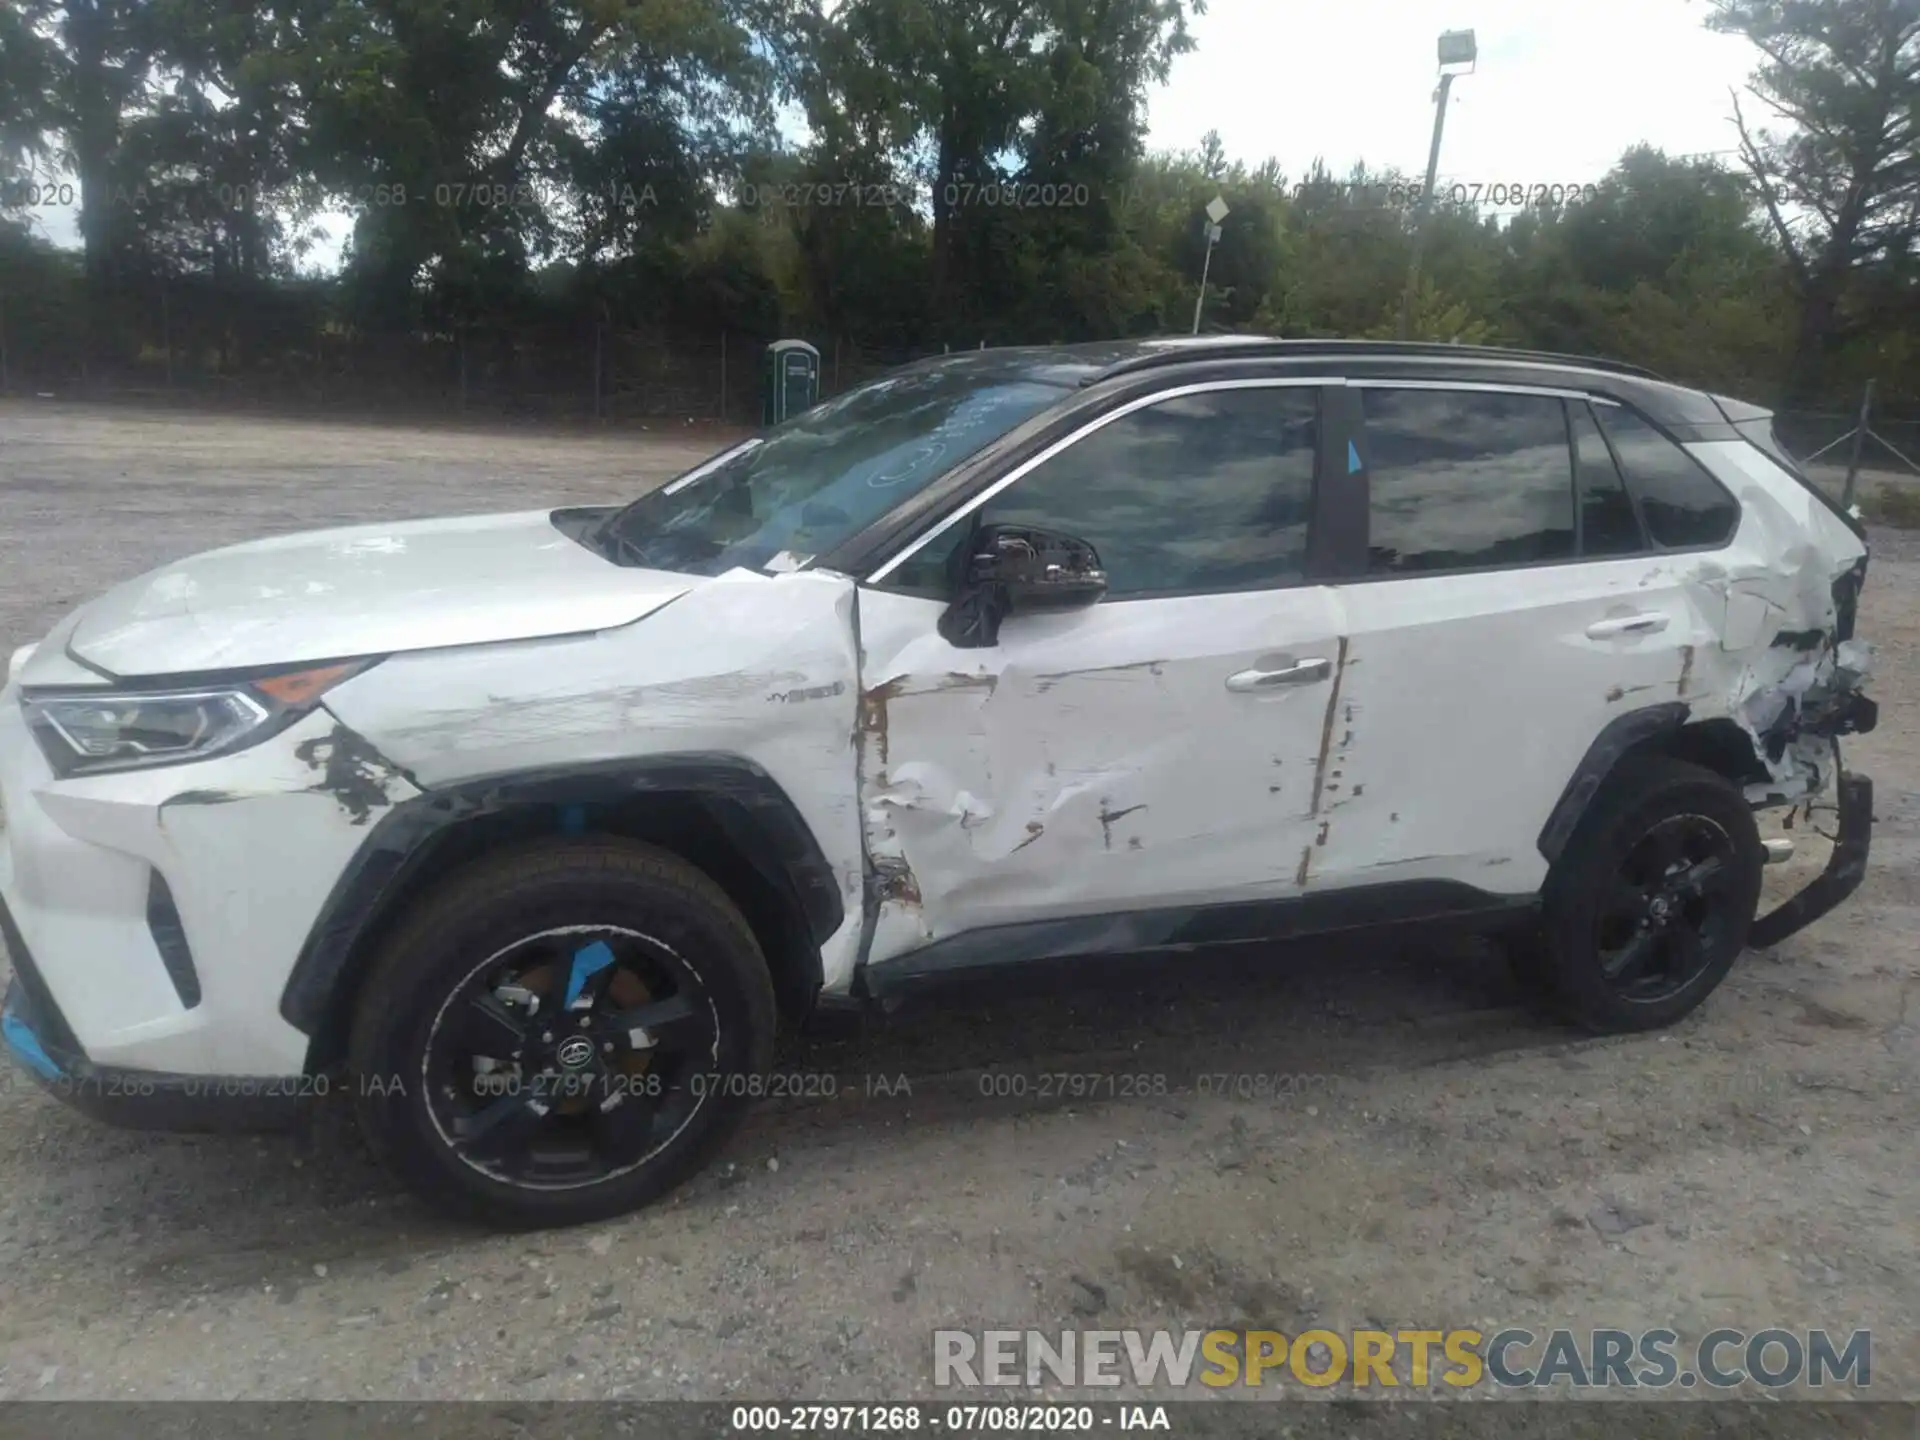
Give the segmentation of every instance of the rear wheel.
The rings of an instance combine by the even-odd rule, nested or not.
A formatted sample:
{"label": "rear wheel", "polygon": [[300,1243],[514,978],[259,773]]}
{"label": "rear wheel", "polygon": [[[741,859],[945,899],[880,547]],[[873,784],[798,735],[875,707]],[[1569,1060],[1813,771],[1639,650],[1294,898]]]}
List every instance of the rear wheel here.
{"label": "rear wheel", "polygon": [[740,1122],[756,1076],[770,1063],[775,1011],[769,975],[751,930],[723,892],[704,874],[667,853],[625,841],[556,841],[481,862],[430,896],[385,944],[359,1000],[349,1049],[362,1125],[375,1149],[412,1188],[439,1207],[514,1228],[560,1225],[602,1218],[643,1205],[697,1171]]}
{"label": "rear wheel", "polygon": [[1585,816],[1547,879],[1538,959],[1555,1002],[1574,1021],[1598,1032],[1636,1031],[1670,1025],[1695,1008],[1720,983],[1744,947],[1759,897],[1764,854],[1751,809],[1733,783],[1702,767],[1660,756],[1626,761]]}

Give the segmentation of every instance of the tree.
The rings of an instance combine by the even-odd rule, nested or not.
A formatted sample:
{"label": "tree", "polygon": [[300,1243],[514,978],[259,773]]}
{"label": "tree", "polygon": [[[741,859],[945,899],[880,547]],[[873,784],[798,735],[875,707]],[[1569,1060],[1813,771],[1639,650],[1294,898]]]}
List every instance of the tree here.
{"label": "tree", "polygon": [[735,148],[738,129],[770,129],[774,67],[758,41],[780,33],[781,0],[300,0],[290,42],[306,117],[311,170],[321,190],[357,205],[349,275],[363,315],[405,325],[424,275],[462,276],[462,292],[472,297],[471,277],[529,270],[536,261],[561,254],[605,260],[636,250],[659,227],[687,230],[707,197],[705,183]]}
{"label": "tree", "polygon": [[54,38],[53,5],[50,0],[25,0],[0,8],[0,209],[8,206],[7,182],[29,163],[48,155],[50,134],[55,122],[55,88],[59,57]]}
{"label": "tree", "polygon": [[[1191,42],[1185,26],[1187,0],[845,0],[819,17],[809,108],[816,130],[857,140],[863,158],[883,147],[905,157],[904,168],[926,195],[931,216],[931,284],[936,312],[975,328],[997,310],[1017,314],[1048,269],[1048,249],[1101,242],[1117,233],[1118,180],[1137,157],[1145,90]],[[1084,185],[1088,202],[1079,208],[1025,204],[1032,187],[1065,183],[1076,196]],[[1079,227],[1082,241],[1061,237]]]}
{"label": "tree", "polygon": [[1538,348],[1630,358],[1670,375],[1771,397],[1784,361],[1784,265],[1779,251],[1755,222],[1753,203],[1739,176],[1706,160],[1675,159],[1644,146],[1630,149],[1585,199],[1565,206],[1530,211],[1514,219],[1501,237],[1505,253],[1493,288],[1504,333]]}
{"label": "tree", "polygon": [[57,10],[58,59],[54,61],[50,129],[60,136],[59,157],[78,179],[80,229],[88,284],[97,293],[115,282],[122,251],[135,231],[129,200],[143,177],[128,174],[121,162],[121,146],[130,117],[147,105],[156,32],[153,15],[134,0],[70,0]]}
{"label": "tree", "polygon": [[1870,323],[1864,308],[1850,305],[1867,271],[1908,258],[1920,236],[1920,159],[1914,147],[1920,119],[1920,0],[1711,0],[1713,28],[1747,37],[1765,57],[1750,84],[1766,108],[1792,128],[1782,135],[1748,124],[1735,99],[1742,158],[1788,265],[1800,308],[1788,393],[1796,399],[1811,400],[1821,392],[1831,349]]}

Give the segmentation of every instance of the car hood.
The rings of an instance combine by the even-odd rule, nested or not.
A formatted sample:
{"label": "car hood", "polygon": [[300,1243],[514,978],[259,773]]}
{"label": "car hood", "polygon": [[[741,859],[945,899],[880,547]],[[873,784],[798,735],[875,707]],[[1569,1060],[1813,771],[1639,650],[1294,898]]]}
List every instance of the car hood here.
{"label": "car hood", "polygon": [[[545,510],[321,530],[255,541],[188,557],[127,582],[81,608],[65,630],[65,647],[78,659],[118,676],[144,676],[265,666],[586,632],[630,623],[698,585],[699,577],[614,565],[560,532]],[[32,684],[37,652],[21,677]]]}

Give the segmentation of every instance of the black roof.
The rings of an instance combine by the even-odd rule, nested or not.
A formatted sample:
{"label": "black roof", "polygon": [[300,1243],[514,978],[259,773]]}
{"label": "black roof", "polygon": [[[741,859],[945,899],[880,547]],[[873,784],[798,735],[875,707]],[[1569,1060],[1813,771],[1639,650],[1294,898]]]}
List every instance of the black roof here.
{"label": "black roof", "polygon": [[1243,335],[1156,338],[1129,342],[1108,342],[1092,347],[1061,347],[1069,353],[1083,348],[1105,352],[1109,357],[1098,379],[1164,365],[1216,358],[1263,358],[1306,359],[1320,357],[1418,358],[1442,360],[1479,360],[1521,364],[1541,364],[1628,375],[1657,380],[1662,378],[1649,369],[1609,359],[1512,348],[1421,342],[1344,339],[1288,339]]}
{"label": "black roof", "polygon": [[1065,386],[1086,386],[1112,378],[1173,365],[1258,359],[1302,361],[1336,357],[1345,360],[1416,360],[1493,363],[1515,366],[1551,366],[1658,381],[1659,377],[1646,369],[1612,360],[1527,350],[1431,343],[1342,339],[1282,339],[1242,334],[1097,341],[1054,346],[1023,346],[961,351],[916,362],[913,368],[946,370],[984,380],[1025,379]]}
{"label": "black roof", "polygon": [[1242,367],[1311,376],[1330,364],[1340,374],[1384,380],[1397,376],[1525,386],[1557,383],[1629,405],[1682,442],[1739,438],[1725,405],[1734,404],[1745,418],[1763,417],[1767,412],[1665,380],[1647,369],[1608,359],[1499,347],[1346,339],[1279,339],[1259,336],[1221,335],[1104,341],[1055,346],[1014,347],[958,352],[915,363],[912,369],[934,368],[975,381],[1021,380],[1051,384],[1066,391],[1152,385],[1159,372],[1197,380],[1247,372]]}

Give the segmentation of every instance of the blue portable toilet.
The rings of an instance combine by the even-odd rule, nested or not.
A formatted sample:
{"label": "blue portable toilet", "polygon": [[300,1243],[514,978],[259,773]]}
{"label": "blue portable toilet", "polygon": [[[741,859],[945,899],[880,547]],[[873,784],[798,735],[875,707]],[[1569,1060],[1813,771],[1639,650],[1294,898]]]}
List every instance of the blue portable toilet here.
{"label": "blue portable toilet", "polygon": [[773,426],[815,405],[819,400],[820,358],[818,348],[803,340],[790,339],[773,342],[766,349],[763,390],[763,426]]}

